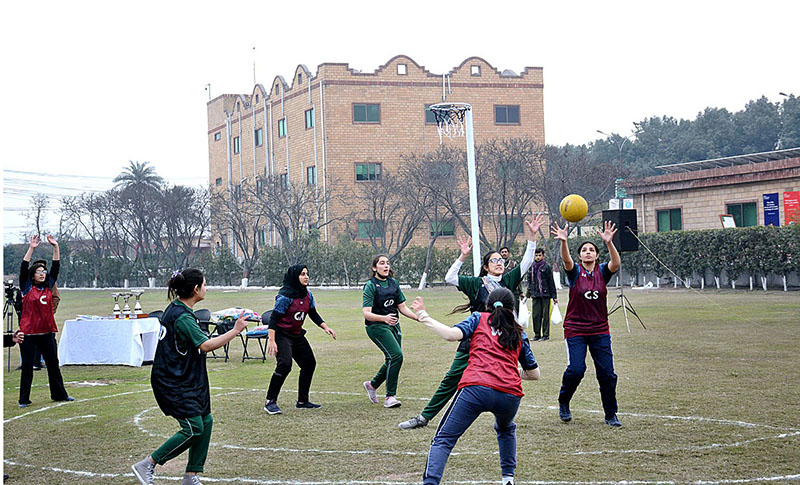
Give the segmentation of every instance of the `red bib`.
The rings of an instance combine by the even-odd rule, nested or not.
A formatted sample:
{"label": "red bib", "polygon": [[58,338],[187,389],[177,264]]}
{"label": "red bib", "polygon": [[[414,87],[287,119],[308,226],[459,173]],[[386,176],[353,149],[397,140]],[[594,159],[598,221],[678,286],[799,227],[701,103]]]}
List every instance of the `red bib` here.
{"label": "red bib", "polygon": [[515,350],[506,349],[500,343],[495,331],[488,323],[490,313],[481,313],[481,318],[471,338],[468,365],[463,374],[458,388],[474,385],[484,386],[520,397],[524,396],[521,385],[521,379],[517,366],[520,349],[519,345]]}
{"label": "red bib", "polygon": [[45,288],[41,289],[33,286],[29,292],[23,298],[23,309],[20,321],[20,330],[25,334],[41,334],[54,332],[58,331],[53,313],[51,288]]}

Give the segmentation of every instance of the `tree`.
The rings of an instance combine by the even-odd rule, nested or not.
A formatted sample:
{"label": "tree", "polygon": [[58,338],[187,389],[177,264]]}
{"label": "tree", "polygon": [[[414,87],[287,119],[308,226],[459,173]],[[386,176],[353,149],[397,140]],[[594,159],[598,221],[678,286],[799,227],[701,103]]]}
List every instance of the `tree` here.
{"label": "tree", "polygon": [[165,180],[155,172],[155,168],[149,165],[150,162],[129,161],[129,165],[123,169],[123,171],[112,180],[119,189],[132,189],[140,191],[146,188],[156,190],[160,189]]}
{"label": "tree", "polygon": [[410,242],[414,233],[424,219],[425,208],[421,202],[423,191],[413,180],[406,180],[401,176],[397,176],[385,171],[379,180],[361,183],[353,197],[355,210],[353,210],[351,220],[357,221],[356,226],[349,226],[348,231],[352,236],[367,239],[377,253],[386,254],[392,262]]}
{"label": "tree", "polygon": [[44,238],[44,233],[46,221],[46,212],[50,203],[50,201],[47,195],[40,193],[38,193],[30,198],[30,209],[24,213],[25,217],[32,228],[37,232],[34,233]]}
{"label": "tree", "polygon": [[211,221],[219,227],[225,227],[229,229],[232,236],[234,245],[238,250],[234,253],[238,259],[242,269],[242,278],[249,280],[252,271],[258,262],[259,232],[265,230],[266,218],[261,211],[259,202],[254,189],[245,179],[234,191],[230,192],[226,189],[212,189],[211,196]]}
{"label": "tree", "polygon": [[164,188],[162,195],[161,202],[164,224],[164,233],[158,239],[166,239],[165,250],[167,259],[171,262],[173,268],[179,269],[186,267],[194,254],[199,250],[201,241],[210,223],[210,198],[207,190],[178,185]]}

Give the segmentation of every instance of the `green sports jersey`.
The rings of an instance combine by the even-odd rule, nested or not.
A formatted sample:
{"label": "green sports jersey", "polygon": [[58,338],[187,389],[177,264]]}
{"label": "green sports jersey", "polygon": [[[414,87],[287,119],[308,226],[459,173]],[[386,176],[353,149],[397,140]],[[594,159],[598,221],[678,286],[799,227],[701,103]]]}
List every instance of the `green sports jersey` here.
{"label": "green sports jersey", "polygon": [[[471,304],[475,304],[480,290],[483,286],[483,278],[474,276],[459,275],[457,288],[465,294],[469,299]],[[520,266],[516,266],[516,267],[501,277],[502,285],[510,289],[516,288],[521,283],[521,271]]]}
{"label": "green sports jersey", "polygon": [[[389,283],[388,279],[383,281],[379,280],[376,278],[372,278],[365,283],[363,292],[362,307],[372,307],[374,300],[376,291],[376,287],[373,280],[377,280],[380,285],[384,288],[389,288]],[[406,301],[406,298],[397,283],[399,296],[396,305]]]}
{"label": "green sports jersey", "polygon": [[[175,322],[176,338],[176,343],[179,350],[184,351],[197,348],[209,338],[205,332],[201,329],[192,313],[184,313],[179,316]],[[176,299],[175,303],[182,306],[191,311],[188,307]]]}

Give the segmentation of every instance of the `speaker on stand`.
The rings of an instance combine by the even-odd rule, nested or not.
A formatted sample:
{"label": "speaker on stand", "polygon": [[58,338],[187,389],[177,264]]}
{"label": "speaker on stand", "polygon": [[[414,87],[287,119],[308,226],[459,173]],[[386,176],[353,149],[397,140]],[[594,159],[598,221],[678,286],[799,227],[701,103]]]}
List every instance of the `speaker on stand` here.
{"label": "speaker on stand", "polygon": [[[639,247],[637,217],[637,211],[634,209],[621,209],[619,210],[603,210],[602,215],[603,221],[610,221],[615,224],[617,232],[613,236],[612,242],[619,253],[638,251]],[[620,291],[608,314],[610,315],[621,308],[624,314],[628,331],[630,332],[630,326],[628,316],[628,312],[634,315],[645,330],[647,328],[639,316],[628,298],[624,294],[624,284],[620,284]]]}

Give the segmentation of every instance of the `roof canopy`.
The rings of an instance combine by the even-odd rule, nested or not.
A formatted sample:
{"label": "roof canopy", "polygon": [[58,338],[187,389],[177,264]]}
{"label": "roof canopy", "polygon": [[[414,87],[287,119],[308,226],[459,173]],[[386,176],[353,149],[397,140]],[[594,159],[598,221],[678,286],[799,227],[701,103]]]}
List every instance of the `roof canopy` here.
{"label": "roof canopy", "polygon": [[738,156],[727,157],[698,161],[670,164],[662,165],[655,167],[666,172],[673,173],[686,172],[705,169],[752,164],[769,161],[800,157],[800,147]]}

